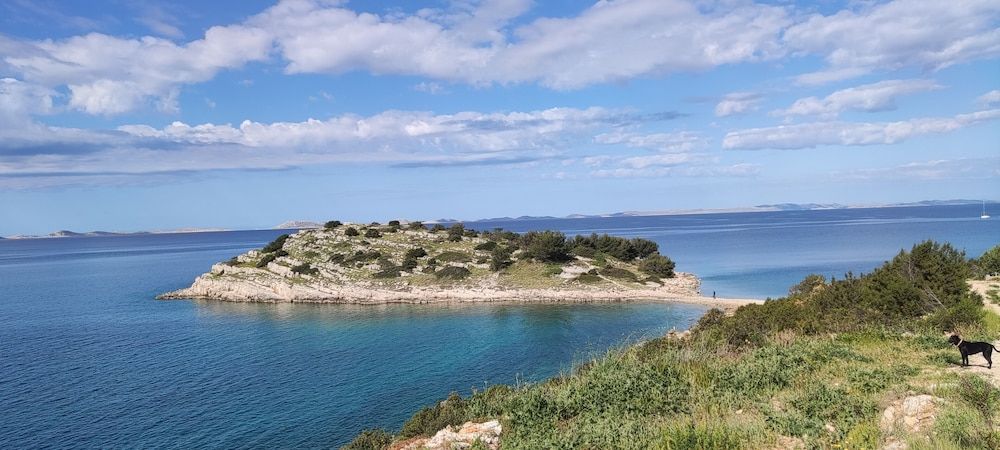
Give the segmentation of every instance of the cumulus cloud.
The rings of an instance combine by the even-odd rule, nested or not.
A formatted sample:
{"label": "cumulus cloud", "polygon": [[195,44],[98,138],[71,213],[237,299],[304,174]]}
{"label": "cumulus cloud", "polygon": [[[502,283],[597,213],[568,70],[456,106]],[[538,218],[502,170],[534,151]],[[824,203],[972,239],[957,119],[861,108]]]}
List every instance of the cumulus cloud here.
{"label": "cumulus cloud", "polygon": [[206,81],[223,69],[239,67],[248,62],[267,59],[272,44],[269,36],[263,29],[241,26],[213,27],[206,31],[204,38],[180,46],[168,40],[149,36],[135,39],[124,39],[97,33],[92,33],[63,40],[49,40],[19,43],[3,53],[4,64],[11,70],[17,72],[24,81],[47,87],[67,86],[70,92],[69,106],[91,114],[116,114],[131,110],[150,100],[164,110],[176,109],[177,85]]}
{"label": "cumulus cloud", "polygon": [[917,79],[909,80],[887,80],[836,91],[822,99],[815,97],[809,97],[798,99],[787,109],[775,111],[776,115],[792,116],[801,115],[813,115],[829,118],[835,117],[844,111],[858,111],[871,112],[884,111],[896,109],[895,99],[903,95],[940,89],[940,85],[931,80]]}
{"label": "cumulus cloud", "polygon": [[842,10],[830,15],[814,14],[784,31],[783,39],[789,50],[801,54],[816,54],[825,56],[827,67],[820,71],[799,76],[796,80],[803,84],[818,84],[850,78],[880,70],[892,70],[904,67],[916,67],[932,71],[975,59],[1000,55],[1000,29],[997,25],[1000,14],[1000,3],[990,0],[967,0],[959,2],[947,2],[916,0],[895,0],[884,3],[858,2],[855,8]]}
{"label": "cumulus cloud", "polygon": [[739,130],[727,133],[723,140],[723,148],[748,150],[765,149],[800,149],[826,145],[837,145],[856,146],[886,144],[894,144],[920,135],[946,133],[979,123],[1000,119],[1000,108],[959,115],[949,118],[920,118],[894,122],[867,123],[821,122]]}

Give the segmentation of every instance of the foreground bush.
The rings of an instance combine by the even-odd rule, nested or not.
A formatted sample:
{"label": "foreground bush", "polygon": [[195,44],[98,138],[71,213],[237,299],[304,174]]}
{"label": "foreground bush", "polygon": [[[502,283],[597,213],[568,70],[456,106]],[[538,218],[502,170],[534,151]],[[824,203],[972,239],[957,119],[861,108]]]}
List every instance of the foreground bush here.
{"label": "foreground bush", "polygon": [[521,236],[521,246],[524,256],[542,262],[564,262],[571,259],[569,252],[570,248],[563,233],[554,231],[550,231],[536,232],[532,231]]}
{"label": "foreground bush", "polygon": [[670,259],[664,256],[657,254],[650,255],[641,260],[639,264],[639,270],[651,276],[661,278],[670,278],[674,277],[674,273],[675,263]]}

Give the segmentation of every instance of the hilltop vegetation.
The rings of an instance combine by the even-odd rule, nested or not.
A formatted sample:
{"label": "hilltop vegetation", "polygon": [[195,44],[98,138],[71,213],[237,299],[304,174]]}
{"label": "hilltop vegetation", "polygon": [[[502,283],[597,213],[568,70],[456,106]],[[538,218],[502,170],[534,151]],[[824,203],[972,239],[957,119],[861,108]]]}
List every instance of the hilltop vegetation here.
{"label": "hilltop vegetation", "polygon": [[[455,394],[416,413],[396,434],[371,429],[344,448],[380,448],[419,436],[429,436],[448,425],[497,419],[503,424],[503,449],[573,448],[754,449],[759,448],[875,448],[906,443],[911,448],[998,448],[1000,439],[994,416],[1000,406],[1000,389],[974,374],[958,372],[959,353],[946,342],[943,332],[960,332],[966,340],[995,341],[1000,335],[1000,317],[983,309],[981,297],[970,292],[965,280],[974,269],[963,253],[948,245],[925,241],[900,254],[870,274],[834,280],[812,275],[791,288],[787,297],[742,307],[729,317],[718,310],[708,312],[686,338],[670,335],[607,354],[543,383],[512,386],[496,385],[464,397]],[[904,403],[921,405],[921,416],[901,419]]]}
{"label": "hilltop vegetation", "polygon": [[604,235],[577,236],[571,239],[556,231],[531,232],[520,234],[500,229],[482,232],[465,228],[461,223],[448,227],[436,226],[429,229],[419,222],[404,224],[393,220],[387,224],[349,225],[330,220],[322,229],[301,231],[293,235],[282,235],[259,250],[246,253],[227,262],[228,266],[266,270],[286,274],[285,268],[302,278],[301,282],[311,282],[317,278],[350,282],[362,281],[387,287],[430,285],[442,283],[474,285],[490,276],[502,287],[530,287],[587,286],[596,287],[605,284],[640,288],[658,285],[675,276],[673,261],[659,253],[657,243],[643,239],[628,239]]}
{"label": "hilltop vegetation", "polygon": [[349,224],[333,220],[319,228],[283,235],[258,250],[254,250],[212,267],[212,271],[197,278],[191,287],[165,294],[159,298],[195,298],[257,302],[420,303],[438,301],[594,301],[679,298],[703,302],[698,293],[699,280],[691,274],[676,274],[674,261],[658,252],[658,245],[653,241],[594,234],[570,238],[557,231],[536,231],[520,234],[500,229],[481,231],[465,228],[462,224],[426,226],[418,222],[391,221],[386,224]]}

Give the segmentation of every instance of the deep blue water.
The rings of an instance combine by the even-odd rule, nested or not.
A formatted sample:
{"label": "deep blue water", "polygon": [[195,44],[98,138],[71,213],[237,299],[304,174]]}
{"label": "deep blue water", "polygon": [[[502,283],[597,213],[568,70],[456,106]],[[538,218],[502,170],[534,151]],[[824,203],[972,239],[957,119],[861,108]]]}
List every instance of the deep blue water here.
{"label": "deep blue water", "polygon": [[[0,241],[0,447],[232,448],[237,447],[321,448],[342,444],[363,428],[379,426],[395,429],[415,410],[455,391],[468,392],[472,386],[544,379],[569,368],[577,361],[626,342],[689,326],[703,311],[703,307],[683,305],[619,304],[511,306],[483,305],[443,307],[413,306],[256,305],[154,300],[156,294],[187,285],[213,263],[267,242],[282,231],[244,232]],[[704,290],[730,296],[778,296],[809,272],[833,275],[870,270],[902,248],[927,238],[950,242],[975,256],[1000,241],[1000,221],[979,221],[976,206],[533,221],[475,225],[519,230],[553,228],[573,233],[604,232],[655,239],[679,267],[705,277]]]}

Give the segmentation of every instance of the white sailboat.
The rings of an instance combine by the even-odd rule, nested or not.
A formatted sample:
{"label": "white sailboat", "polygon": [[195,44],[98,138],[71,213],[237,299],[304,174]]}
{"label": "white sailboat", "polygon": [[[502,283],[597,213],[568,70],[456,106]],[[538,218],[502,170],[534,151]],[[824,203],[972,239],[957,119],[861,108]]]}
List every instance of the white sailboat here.
{"label": "white sailboat", "polygon": [[983,201],[983,206],[982,213],[980,218],[983,219],[989,219],[990,217],[986,212],[985,205],[985,201]]}

